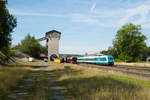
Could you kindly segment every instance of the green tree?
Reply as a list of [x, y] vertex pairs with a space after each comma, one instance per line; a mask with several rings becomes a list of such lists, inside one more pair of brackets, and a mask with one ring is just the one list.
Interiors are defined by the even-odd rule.
[[6, 9], [7, 0], [0, 0], [0, 50], [2, 50], [4, 48], [9, 47], [9, 46], [11, 43], [11, 32], [13, 32], [13, 29], [16, 27], [17, 23], [16, 18], [14, 18], [14, 16], [10, 14], [7, 8]]
[[143, 57], [143, 61], [146, 61], [147, 57], [150, 56], [150, 47], [149, 47], [145, 48], [145, 49]]
[[85, 56], [88, 56], [88, 53], [86, 51]]
[[114, 49], [116, 54], [116, 58], [120, 58], [118, 59], [123, 60], [127, 62], [133, 62], [142, 60], [142, 57], [146, 47], [145, 39], [146, 41], [146, 36], [143, 35], [141, 31], [141, 26], [139, 25], [135, 25], [131, 23], [130, 23], [128, 24], [127, 24], [123, 26], [122, 27], [122, 28], [118, 30], [116, 36], [115, 35], [115, 40], [113, 42], [113, 49]]
[[150, 48], [149, 46], [146, 50], [146, 54], [144, 55], [150, 55]]
[[48, 53], [48, 48], [45, 46], [41, 46], [41, 53], [45, 54], [46, 56]]
[[22, 40], [20, 45], [19, 48], [21, 52], [28, 54], [31, 56], [36, 57], [34, 58], [39, 58], [40, 56], [41, 50], [41, 46], [38, 41], [38, 40], [35, 39], [35, 37], [31, 37], [29, 34], [24, 38], [26, 39]]
[[99, 53], [106, 55], [112, 55], [115, 59], [117, 57], [116, 50], [112, 47], [108, 47], [108, 50], [103, 50]]
[[108, 55], [108, 51], [107, 50], [104, 50], [100, 51], [100, 54]]

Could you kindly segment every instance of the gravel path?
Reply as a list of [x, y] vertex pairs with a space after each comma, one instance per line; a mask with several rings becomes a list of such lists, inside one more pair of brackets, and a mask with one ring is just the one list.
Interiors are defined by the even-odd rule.
[[[32, 84], [34, 80], [34, 78], [38, 77], [39, 75], [38, 71], [33, 71], [29, 76], [29, 77], [24, 80], [22, 84], [21, 84], [17, 90], [13, 91], [12, 95], [11, 95], [9, 100], [29, 100], [26, 98], [30, 98], [31, 94], [30, 95], [29, 89], [31, 92], [31, 88], [30, 90]], [[50, 95], [48, 100], [66, 100], [64, 96], [62, 95], [62, 91], [58, 85], [58, 84], [55, 79], [55, 77], [52, 73], [50, 69], [49, 70], [48, 66], [46, 62], [42, 62], [40, 63], [36, 66], [34, 67], [37, 68], [43, 67], [45, 68], [45, 72], [48, 76], [49, 77], [48, 79], [50, 82], [50, 91], [49, 95]], [[39, 99], [41, 100], [40, 97]]]
[[51, 95], [50, 93], [51, 96], [51, 99], [49, 100], [66, 100], [64, 96], [62, 95], [62, 91], [58, 85], [57, 81], [56, 81], [55, 77], [51, 72], [51, 70], [47, 67], [46, 69], [48, 73], [49, 71], [48, 76], [49, 74], [51, 84], [50, 85], [51, 93], [50, 91]]
[[35, 72], [33, 73], [31, 73], [29, 77], [26, 79], [25, 79], [23, 84], [19, 86], [20, 87], [16, 90], [15, 90], [10, 99], [11, 100], [27, 100], [25, 98], [31, 95], [28, 93], [29, 88], [30, 88], [32, 83], [32, 79], [36, 76], [37, 73]]

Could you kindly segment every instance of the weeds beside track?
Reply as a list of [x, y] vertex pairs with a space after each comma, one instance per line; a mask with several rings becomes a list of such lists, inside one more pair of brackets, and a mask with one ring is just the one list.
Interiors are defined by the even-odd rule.
[[84, 67], [80, 66], [82, 65], [66, 65], [69, 66], [71, 67], [69, 68], [65, 68], [62, 66], [66, 66], [65, 64], [63, 65], [64, 64], [57, 65], [59, 64], [52, 64], [52, 71], [56, 78], [59, 84], [63, 89], [64, 90], [63, 93], [66, 97], [69, 100], [149, 100], [150, 96], [150, 82], [134, 78], [128, 77], [130, 76], [125, 76], [121, 74], [113, 74], [106, 72], [102, 70], [98, 70], [94, 68]]
[[150, 80], [150, 74], [149, 70], [150, 70], [149, 68], [140, 67], [136, 67], [132, 66], [134, 67], [128, 66], [124, 66], [120, 65], [122, 66], [117, 65], [116, 67], [116, 65], [112, 66], [104, 66], [100, 65], [88, 64], [80, 64], [81, 66], [86, 67], [95, 68], [108, 71], [120, 72], [131, 75], [138, 77], [139, 75], [141, 79], [142, 78]]

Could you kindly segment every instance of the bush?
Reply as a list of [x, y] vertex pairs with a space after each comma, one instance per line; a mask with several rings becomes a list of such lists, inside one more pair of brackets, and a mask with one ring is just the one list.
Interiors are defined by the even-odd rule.
[[11, 58], [12, 57], [18, 56], [18, 52], [14, 50], [9, 50], [9, 54]]
[[35, 37], [31, 37], [29, 34], [24, 38], [26, 39], [22, 40], [20, 45], [19, 48], [21, 52], [28, 54], [31, 56], [36, 57], [34, 58], [39, 58], [40, 56], [41, 50], [41, 46], [38, 41], [38, 40], [35, 39]]

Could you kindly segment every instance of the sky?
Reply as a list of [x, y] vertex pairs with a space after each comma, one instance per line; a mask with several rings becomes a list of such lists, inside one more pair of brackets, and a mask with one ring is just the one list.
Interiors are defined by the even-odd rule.
[[[60, 47], [60, 53], [74, 54], [97, 53], [103, 50], [107, 50], [108, 46], [112, 46], [112, 41], [115, 37], [117, 30], [121, 28], [121, 26], [126, 24], [130, 22], [134, 24], [140, 24], [142, 27], [142, 33], [148, 38], [146, 41], [147, 45], [150, 46], [150, 0], [8, 0], [7, 8], [9, 9], [10, 13], [14, 15], [17, 19], [17, 26], [12, 34], [12, 44], [18, 44], [22, 41], [29, 32], [31, 36], [35, 36], [37, 40], [38, 39], [45, 36], [45, 33], [51, 30], [56, 30], [61, 32]], [[40, 43], [45, 46], [46, 42], [44, 41]]]

